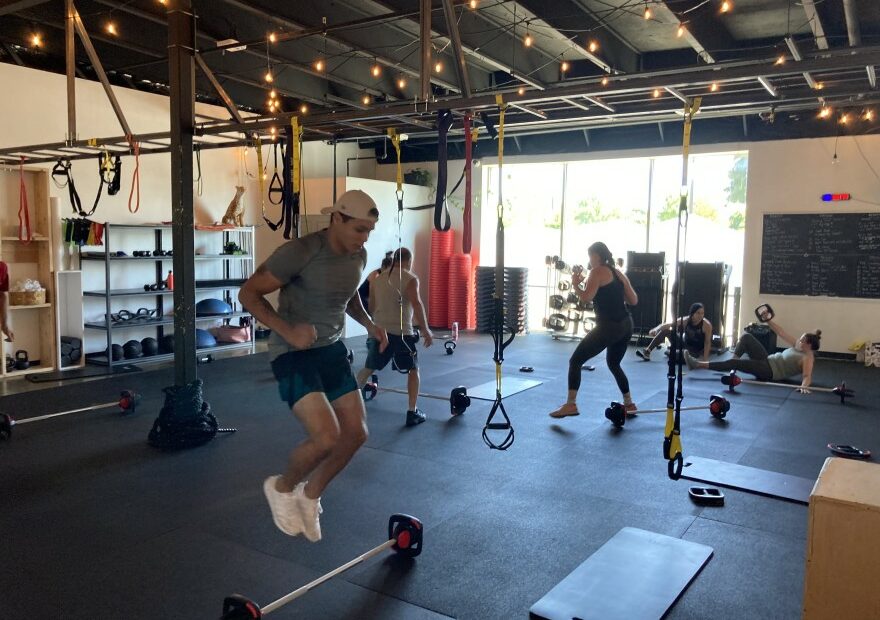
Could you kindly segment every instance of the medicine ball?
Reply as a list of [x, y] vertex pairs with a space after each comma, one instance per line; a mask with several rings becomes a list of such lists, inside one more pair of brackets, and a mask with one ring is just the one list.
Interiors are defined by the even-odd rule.
[[[117, 361], [123, 359], [124, 354], [123, 347], [117, 344], [113, 344], [111, 348], [111, 353], [110, 357], [112, 361]], [[105, 350], [105, 354], [107, 353]]]
[[196, 305], [196, 316], [204, 316], [225, 315], [233, 313], [230, 305], [221, 300], [213, 298], [200, 300]]
[[159, 343], [159, 352], [163, 354], [168, 354], [174, 352], [174, 338], [173, 334], [169, 334], [162, 337]]
[[205, 330], [201, 329], [196, 329], [196, 344], [197, 348], [204, 348], [217, 346], [217, 342], [214, 336], [209, 332]]
[[125, 343], [122, 348], [125, 359], [139, 358], [143, 355], [141, 343], [136, 340], [130, 340]]
[[150, 356], [157, 355], [159, 351], [159, 346], [158, 342], [155, 338], [149, 337], [145, 337], [141, 341], [142, 352], [144, 356]]

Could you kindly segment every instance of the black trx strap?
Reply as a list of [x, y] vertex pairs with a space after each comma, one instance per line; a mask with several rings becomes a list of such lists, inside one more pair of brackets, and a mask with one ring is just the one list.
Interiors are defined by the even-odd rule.
[[472, 241], [472, 166], [473, 142], [476, 129], [472, 131], [471, 126], [471, 116], [467, 112], [464, 117], [465, 145], [465, 165], [462, 173], [466, 180], [464, 205], [462, 239], [462, 252], [468, 255], [471, 251]]
[[678, 288], [673, 298], [673, 316], [675, 333], [671, 340], [667, 377], [668, 381], [667, 400], [667, 415], [663, 446], [663, 454], [668, 463], [668, 475], [670, 479], [677, 480], [682, 476], [683, 462], [680, 425], [681, 404], [683, 399], [682, 379], [683, 375], [683, 348], [685, 322], [679, 323], [681, 297], [683, 293], [684, 284], [681, 280], [680, 244], [682, 230], [687, 226], [687, 191], [688, 163], [692, 121], [701, 104], [701, 98], [696, 98], [693, 103], [686, 102], [684, 108], [683, 165], [681, 193], [678, 215], [678, 226], [676, 239], [675, 272], [675, 281]]
[[[284, 184], [278, 173], [278, 151], [280, 146], [282, 153], [282, 165], [284, 165], [284, 155], [285, 151], [283, 146], [276, 141], [273, 145], [274, 170], [272, 178], [269, 185], [268, 196], [270, 203], [274, 205], [282, 205], [284, 198]], [[281, 221], [279, 219], [279, 223], [272, 227], [272, 230], [276, 230]], [[276, 200], [275, 196], [278, 196]]]
[[[84, 215], [80, 198], [76, 189], [72, 173], [72, 165], [70, 160], [65, 158], [60, 158], [52, 169], [51, 176], [57, 187], [62, 188], [67, 187], [71, 206], [74, 213], [80, 215]], [[58, 179], [64, 179], [62, 182]]]
[[120, 189], [121, 169], [122, 167], [121, 162], [121, 158], [119, 155], [115, 155], [113, 159], [113, 171], [109, 181], [107, 183], [108, 187], [107, 191], [108, 195], [116, 195]]
[[[451, 222], [446, 203], [447, 191], [447, 161], [448, 157], [447, 140], [447, 134], [453, 123], [453, 114], [448, 110], [440, 110], [438, 114], [437, 124], [438, 128], [438, 168], [434, 218], [434, 226], [436, 230], [443, 232], [450, 230]], [[445, 223], [442, 221], [445, 214]]]
[[[502, 171], [503, 163], [503, 141], [504, 119], [506, 106], [500, 94], [495, 97], [498, 103], [500, 114], [498, 136], [498, 158], [499, 192], [497, 210], [495, 284], [493, 302], [493, 327], [492, 334], [494, 345], [493, 358], [496, 370], [496, 396], [482, 433], [483, 440], [491, 449], [506, 450], [514, 443], [514, 429], [503, 405], [502, 386], [502, 368], [504, 351], [514, 338], [516, 330], [511, 327], [509, 339], [504, 340], [505, 321], [504, 312], [505, 295], [504, 251], [504, 234], [502, 193], [503, 179]], [[488, 433], [492, 430], [507, 431], [506, 437], [499, 443], [494, 443]], [[492, 422], [499, 411], [503, 418], [503, 422]]]

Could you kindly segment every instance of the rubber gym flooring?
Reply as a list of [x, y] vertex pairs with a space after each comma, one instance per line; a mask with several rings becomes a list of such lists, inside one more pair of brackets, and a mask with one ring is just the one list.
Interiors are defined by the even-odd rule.
[[[166, 454], [147, 446], [146, 437], [164, 399], [161, 388], [174, 382], [169, 368], [5, 396], [0, 409], [21, 418], [113, 400], [127, 387], [145, 396], [137, 414], [123, 418], [114, 409], [73, 415], [15, 428], [13, 439], [0, 443], [0, 575], [0, 618], [57, 619], [209, 619], [219, 617], [223, 597], [238, 591], [263, 605], [385, 541], [388, 515], [399, 511], [417, 516], [425, 525], [424, 552], [412, 562], [384, 554], [343, 574], [273, 614], [272, 618], [527, 618], [529, 607], [625, 525], [711, 545], [716, 555], [668, 614], [668, 618], [800, 618], [807, 518], [805, 506], [729, 490], [724, 508], [698, 508], [687, 498], [688, 481], [669, 481], [661, 454], [664, 415], [641, 415], [616, 432], [602, 414], [610, 400], [620, 395], [600, 356], [593, 372], [584, 371], [579, 417], [555, 421], [546, 415], [564, 398], [567, 359], [575, 345], [539, 334], [517, 338], [506, 353], [505, 375], [541, 379], [544, 384], [504, 400], [516, 431], [515, 443], [506, 453], [488, 449], [480, 436], [491, 403], [477, 400], [463, 416], [450, 418], [446, 401], [421, 400], [428, 422], [413, 428], [404, 427], [405, 396], [386, 392], [368, 404], [370, 440], [322, 497], [324, 540], [317, 544], [283, 535], [274, 527], [260, 486], [266, 475], [278, 473], [303, 432], [278, 397], [265, 354], [220, 360], [200, 367], [206, 396], [221, 424], [239, 429], [198, 448]], [[726, 422], [715, 421], [706, 411], [682, 412], [683, 452], [815, 479], [828, 453], [826, 443], [849, 443], [880, 452], [877, 371], [851, 363], [820, 360], [815, 383], [833, 386], [845, 379], [858, 398], [842, 407], [832, 395], [741, 385]], [[494, 378], [491, 338], [466, 334], [451, 357], [438, 345], [421, 353], [424, 392], [445, 395], [456, 385], [474, 386]], [[631, 347], [624, 364], [641, 407], [665, 404], [665, 365], [662, 354], [649, 363], [638, 360]], [[719, 376], [700, 370], [685, 377], [685, 404], [702, 404], [722, 389]], [[388, 369], [381, 374], [382, 385], [403, 387], [406, 378]], [[357, 363], [364, 360], [363, 338], [352, 341]], [[640, 584], [621, 582], [621, 597]], [[518, 373], [522, 365], [534, 366], [533, 374]]]

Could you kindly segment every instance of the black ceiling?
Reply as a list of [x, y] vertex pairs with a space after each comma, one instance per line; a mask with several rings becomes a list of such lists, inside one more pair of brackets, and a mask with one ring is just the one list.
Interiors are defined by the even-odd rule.
[[[725, 0], [480, 0], [446, 0], [453, 13], [448, 16], [441, 1], [434, 0], [432, 15], [432, 63], [441, 62], [439, 73], [431, 68], [432, 98], [456, 100], [467, 89], [458, 75], [449, 24], [458, 29], [472, 96], [506, 91], [513, 105], [508, 118], [512, 134], [604, 127], [675, 120], [681, 97], [703, 96], [705, 118], [768, 114], [775, 109], [797, 113], [825, 105], [863, 110], [875, 100], [872, 68], [858, 60], [802, 74], [793, 69], [770, 76], [766, 64], [782, 55], [791, 69], [799, 56], [807, 61], [850, 49], [872, 51], [880, 42], [880, 3], [876, 0], [728, 0], [729, 11], [723, 11]], [[309, 114], [360, 111], [363, 124], [326, 127], [333, 135], [376, 135], [392, 120], [418, 138], [431, 141], [430, 114], [369, 115], [370, 109], [404, 109], [398, 104], [415, 101], [420, 76], [419, 0], [373, 0], [270, 2], [266, 0], [194, 0], [199, 52], [239, 109], [266, 114], [270, 88], [280, 93], [282, 111], [296, 111], [305, 103]], [[175, 0], [77, 0], [75, 4], [112, 83], [139, 89], [166, 93], [168, 84], [166, 6]], [[0, 1], [0, 60], [63, 73], [65, 0]], [[582, 84], [595, 91], [602, 76], [611, 78], [606, 95], [537, 98], [562, 86]], [[207, 79], [197, 71], [198, 100], [221, 102]], [[77, 73], [91, 79], [95, 74], [81, 44], [77, 44]], [[700, 66], [719, 70], [694, 81], [678, 80], [677, 74]], [[633, 88], [626, 87], [629, 76], [656, 77], [656, 88]], [[232, 39], [249, 44], [243, 51], [217, 51], [218, 42]], [[730, 75], [728, 68], [738, 63], [755, 63], [755, 73]], [[275, 76], [271, 86], [263, 80], [268, 69]], [[269, 33], [291, 40], [267, 42]], [[116, 34], [106, 32], [108, 22], [115, 24]], [[32, 43], [35, 32], [41, 36], [40, 47]], [[516, 97], [535, 101], [516, 105]], [[319, 70], [314, 64], [320, 59], [327, 65]]]

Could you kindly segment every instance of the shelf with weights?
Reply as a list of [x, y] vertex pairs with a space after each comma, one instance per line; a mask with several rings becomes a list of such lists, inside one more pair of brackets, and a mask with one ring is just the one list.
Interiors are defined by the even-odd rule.
[[[168, 284], [173, 254], [170, 225], [105, 224], [103, 234], [103, 246], [80, 248], [80, 262], [83, 273], [82, 296], [84, 327], [87, 333], [103, 332], [102, 347], [96, 351], [92, 341], [85, 357], [88, 363], [113, 366], [173, 360], [173, 335], [164, 328], [173, 326], [173, 290]], [[195, 229], [196, 256], [197, 352], [200, 356], [222, 351], [241, 350], [255, 351], [252, 317], [237, 302], [238, 290], [254, 271], [255, 239], [253, 226], [219, 229]], [[210, 307], [208, 313], [201, 311], [202, 301]], [[234, 332], [234, 342], [224, 341]], [[183, 286], [176, 278], [172, 286]]]
[[[56, 370], [56, 299], [53, 272], [53, 230], [50, 206], [49, 171], [41, 168], [24, 166], [0, 169], [0, 259], [7, 264], [11, 289], [8, 298], [8, 320], [14, 335], [13, 343], [0, 338], [0, 358], [6, 362], [0, 364], [0, 378], [13, 377], [36, 373], [50, 372]], [[15, 291], [16, 284], [29, 280], [39, 282], [41, 290]]]

